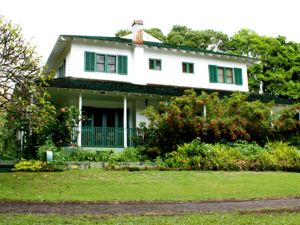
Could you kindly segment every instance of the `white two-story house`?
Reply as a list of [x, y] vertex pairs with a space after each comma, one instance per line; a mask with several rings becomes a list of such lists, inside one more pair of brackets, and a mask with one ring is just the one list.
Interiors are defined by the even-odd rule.
[[184, 90], [194, 88], [197, 92], [206, 91], [233, 92], [237, 91], [248, 92], [247, 66], [253, 63], [254, 59], [205, 50], [165, 44], [143, 31], [143, 22], [138, 20], [133, 23], [132, 34], [123, 38], [94, 36], [60, 35], [46, 63], [49, 69], [56, 71], [56, 76], [48, 89], [52, 97], [52, 100], [57, 107], [74, 106], [78, 107], [82, 119], [77, 126], [78, 134], [76, 140], [78, 146], [87, 147], [101, 147], [118, 148], [132, 145], [132, 138], [135, 134], [139, 123], [147, 120], [141, 113], [149, 105], [155, 105], [160, 101], [169, 97], [183, 94]]

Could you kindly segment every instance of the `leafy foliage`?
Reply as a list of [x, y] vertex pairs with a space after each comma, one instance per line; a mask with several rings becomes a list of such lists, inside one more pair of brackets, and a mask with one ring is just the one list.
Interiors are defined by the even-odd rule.
[[53, 74], [47, 72], [40, 66], [41, 62], [35, 51], [35, 48], [25, 41], [22, 35], [20, 27], [12, 24], [11, 22], [7, 22], [0, 16], [0, 111], [4, 114], [6, 122], [3, 127], [4, 133], [2, 137], [2, 148], [5, 154], [19, 158], [23, 157], [28, 158], [36, 157], [36, 152], [37, 146], [41, 145], [46, 139], [45, 135], [48, 131], [48, 124], [53, 122], [55, 113], [55, 108], [48, 100], [49, 97], [44, 88], [48, 80], [52, 78]]
[[67, 107], [61, 108], [57, 114], [56, 115], [55, 122], [51, 127], [51, 131], [53, 132], [52, 137], [52, 139], [56, 146], [67, 146], [71, 144], [75, 145], [75, 138], [77, 134], [75, 129], [77, 126], [79, 118], [79, 112], [77, 108], [73, 106], [69, 107]]
[[250, 76], [249, 79], [249, 84], [252, 91], [259, 91], [259, 82], [263, 82], [263, 90], [265, 94], [277, 96], [283, 96], [295, 99], [300, 99], [300, 47], [299, 43], [291, 42], [287, 42], [284, 36], [272, 37], [260, 36], [252, 30], [242, 29], [230, 38], [230, 40], [227, 44], [226, 49], [228, 52], [240, 55], [255, 57], [260, 61], [259, 64], [252, 65], [249, 69]]
[[174, 151], [165, 155], [162, 165], [173, 168], [188, 169], [213, 170], [253, 170], [258, 171], [269, 170], [300, 171], [300, 155], [296, 148], [290, 146], [286, 143], [278, 142], [269, 143], [263, 148], [254, 143], [240, 142], [229, 144], [208, 144], [202, 143], [198, 140], [196, 140], [178, 146], [177, 151]]
[[228, 41], [229, 37], [221, 32], [216, 31], [212, 30], [192, 30], [192, 29], [185, 26], [175, 25], [174, 25], [170, 32], [168, 34], [165, 42], [169, 44], [187, 46], [195, 48], [200, 48], [210, 50], [216, 50], [221, 51], [223, 50], [225, 46], [224, 46]]
[[127, 29], [121, 29], [118, 31], [117, 32], [115, 35], [117, 37], [122, 37], [127, 35], [131, 33], [131, 31]]
[[214, 143], [222, 141], [233, 142], [239, 140], [250, 141], [255, 141], [261, 144], [266, 143], [268, 139], [272, 138], [271, 113], [271, 104], [264, 104], [258, 101], [250, 102], [246, 100], [247, 94], [235, 93], [229, 97], [219, 98], [217, 93], [209, 94], [203, 93], [199, 96], [192, 90], [187, 90], [183, 96], [171, 98], [169, 102], [161, 102], [157, 110], [152, 107], [147, 108], [144, 113], [148, 118], [150, 122], [148, 126], [142, 124], [142, 128], [144, 135], [144, 144], [149, 149], [148, 154], [155, 153], [151, 158], [154, 158], [158, 155], [164, 155], [165, 153], [175, 151], [178, 145], [189, 142], [197, 138], [206, 143]]
[[29, 160], [21, 160], [20, 162], [15, 165], [15, 171], [19, 171], [34, 172], [42, 171], [46, 164], [45, 162], [41, 161]]

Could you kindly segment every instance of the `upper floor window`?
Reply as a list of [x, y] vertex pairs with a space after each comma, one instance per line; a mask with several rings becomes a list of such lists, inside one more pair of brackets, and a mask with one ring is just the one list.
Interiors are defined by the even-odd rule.
[[96, 57], [96, 70], [99, 72], [105, 72], [105, 55], [103, 55], [97, 54]]
[[97, 54], [96, 55], [96, 71], [101, 72], [116, 73], [116, 56], [109, 55]]
[[161, 70], [162, 68], [162, 64], [160, 59], [149, 59], [149, 69], [152, 70]]
[[182, 65], [182, 72], [185, 73], [194, 73], [194, 64], [192, 63], [183, 62]]
[[241, 85], [243, 84], [242, 77], [242, 69], [240, 68], [234, 68], [220, 67], [213, 65], [209, 65], [209, 81], [212, 83], [224, 83]]
[[103, 72], [110, 73], [127, 74], [127, 70], [128, 64], [127, 56], [117, 55], [118, 56], [113, 55], [97, 54], [93, 52], [85, 52], [85, 71], [92, 72]]
[[64, 59], [62, 64], [61, 65], [58, 70], [57, 75], [58, 78], [62, 78], [65, 77], [66, 62], [66, 60]]
[[107, 72], [112, 73], [116, 73], [116, 56], [107, 56]]
[[232, 85], [233, 81], [233, 75], [232, 68], [217, 67], [219, 68], [217, 68], [218, 78], [218, 82], [221, 83], [231, 83]]

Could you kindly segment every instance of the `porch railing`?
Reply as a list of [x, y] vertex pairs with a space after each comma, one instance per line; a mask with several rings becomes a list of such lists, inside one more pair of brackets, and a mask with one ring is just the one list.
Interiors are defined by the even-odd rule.
[[[82, 134], [81, 139], [83, 148], [84, 147], [107, 147], [120, 148], [124, 147], [124, 128], [104, 127], [91, 127], [83, 126], [82, 129]], [[137, 133], [137, 128], [127, 128], [127, 145], [129, 146], [133, 146], [134, 144], [134, 138], [136, 137]]]

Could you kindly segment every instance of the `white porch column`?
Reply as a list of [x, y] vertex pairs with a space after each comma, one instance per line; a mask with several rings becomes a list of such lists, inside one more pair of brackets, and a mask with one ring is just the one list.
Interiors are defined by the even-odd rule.
[[205, 103], [203, 106], [203, 117], [206, 119], [207, 112]]
[[127, 99], [125, 95], [124, 98], [123, 103], [124, 103], [123, 108], [124, 112], [123, 110], [123, 120], [124, 136], [124, 148], [127, 148]]
[[78, 129], [77, 144], [80, 148], [81, 146], [81, 141], [82, 125], [82, 95], [80, 92], [79, 97], [79, 106], [78, 104], [79, 112], [79, 118]]

